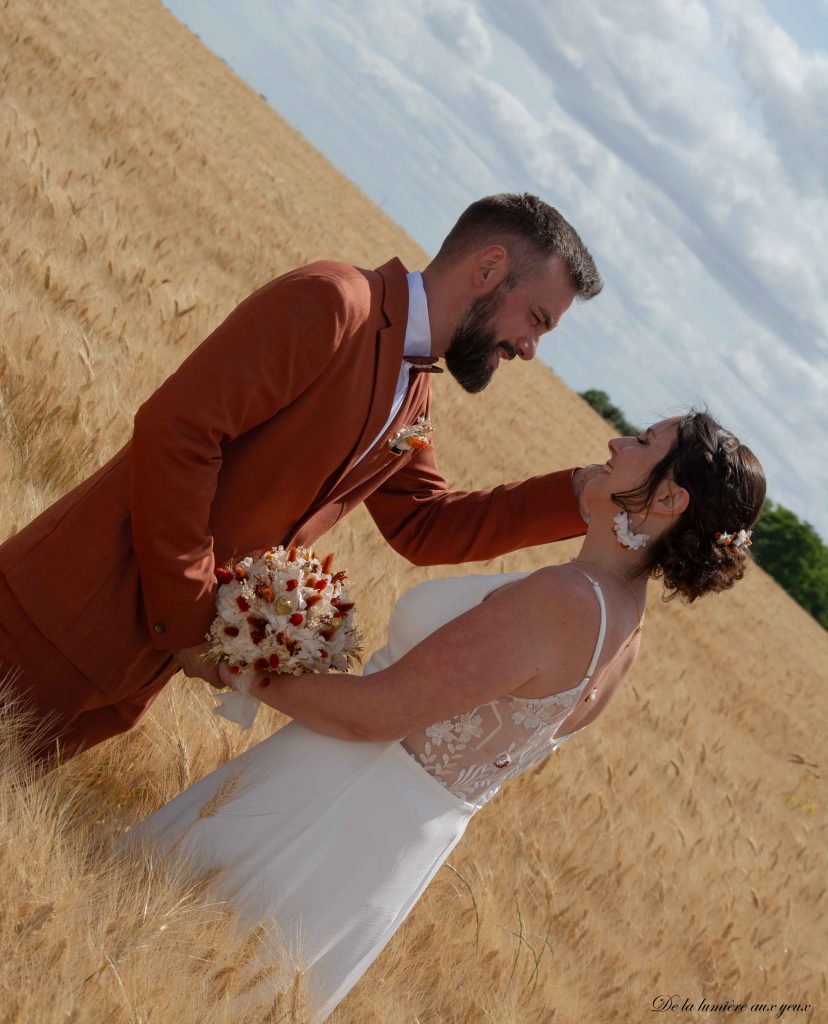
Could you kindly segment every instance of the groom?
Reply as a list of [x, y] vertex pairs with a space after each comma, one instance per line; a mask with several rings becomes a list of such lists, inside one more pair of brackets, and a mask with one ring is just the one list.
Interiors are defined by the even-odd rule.
[[287, 273], [250, 294], [189, 356], [136, 412], [133, 437], [109, 462], [0, 547], [0, 675], [10, 667], [19, 673], [16, 689], [33, 703], [38, 720], [50, 719], [38, 755], [47, 760], [59, 734], [62, 759], [132, 727], [176, 670], [222, 685], [217, 666], [196, 662], [215, 611], [216, 565], [279, 544], [308, 546], [362, 501], [391, 547], [420, 565], [486, 560], [512, 550], [580, 535], [584, 529], [578, 502], [585, 470], [565, 470], [478, 492], [449, 492], [431, 449], [390, 443], [393, 435], [431, 413], [431, 376], [440, 357], [461, 386], [472, 393], [483, 389], [503, 360], [534, 358], [540, 336], [555, 327], [576, 297], [591, 299], [602, 287], [595, 264], [575, 231], [556, 210], [531, 195], [503, 194], [480, 199], [464, 212], [425, 271], [410, 274], [397, 258], [372, 271], [322, 261]]

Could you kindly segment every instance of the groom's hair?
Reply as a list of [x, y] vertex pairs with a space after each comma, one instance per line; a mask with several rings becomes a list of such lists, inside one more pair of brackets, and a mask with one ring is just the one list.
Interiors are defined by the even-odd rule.
[[527, 194], [502, 193], [482, 198], [470, 205], [462, 214], [445, 239], [433, 262], [438, 267], [454, 264], [490, 244], [501, 244], [509, 252], [511, 285], [516, 284], [537, 268], [541, 261], [558, 254], [566, 262], [576, 288], [576, 297], [583, 301], [592, 298], [602, 290], [603, 282], [591, 255], [575, 230], [557, 210], [534, 195]]

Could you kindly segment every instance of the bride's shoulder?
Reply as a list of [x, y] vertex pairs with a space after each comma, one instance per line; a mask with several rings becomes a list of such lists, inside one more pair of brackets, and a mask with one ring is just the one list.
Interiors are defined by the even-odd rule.
[[559, 565], [546, 566], [533, 573], [514, 588], [514, 598], [525, 605], [533, 605], [541, 611], [541, 618], [556, 631], [558, 636], [567, 635], [573, 644], [577, 634], [592, 635], [594, 629], [599, 628], [603, 613], [601, 596], [594, 581], [567, 563]]
[[518, 581], [526, 591], [531, 589], [545, 594], [551, 599], [573, 600], [580, 603], [595, 603], [594, 591], [597, 585], [588, 577], [569, 563], [546, 566], [526, 575], [524, 580]]
[[515, 579], [495, 588], [490, 594], [488, 604], [517, 605], [521, 610], [522, 617], [526, 622], [531, 610], [539, 614], [544, 621], [565, 626], [570, 622], [588, 623], [595, 616], [600, 616], [600, 606], [590, 580], [568, 564], [543, 567], [531, 573], [514, 574]]

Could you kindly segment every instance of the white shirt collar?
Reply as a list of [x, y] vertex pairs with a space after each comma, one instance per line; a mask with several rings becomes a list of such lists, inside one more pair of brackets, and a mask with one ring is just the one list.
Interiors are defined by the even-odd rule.
[[421, 273], [415, 271], [407, 274], [407, 279], [409, 294], [408, 317], [404, 345], [404, 356], [431, 356], [431, 339], [427, 300]]

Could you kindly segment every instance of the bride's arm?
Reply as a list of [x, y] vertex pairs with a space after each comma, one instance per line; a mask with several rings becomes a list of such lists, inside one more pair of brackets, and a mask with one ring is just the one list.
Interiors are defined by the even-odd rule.
[[598, 625], [598, 610], [586, 578], [561, 567], [535, 573], [442, 626], [387, 669], [366, 676], [305, 674], [298, 676], [272, 674], [254, 681], [250, 694], [310, 728], [329, 735], [351, 740], [396, 740], [517, 689], [542, 672], [550, 681], [550, 693], [568, 686], [586, 667], [593, 649]]

